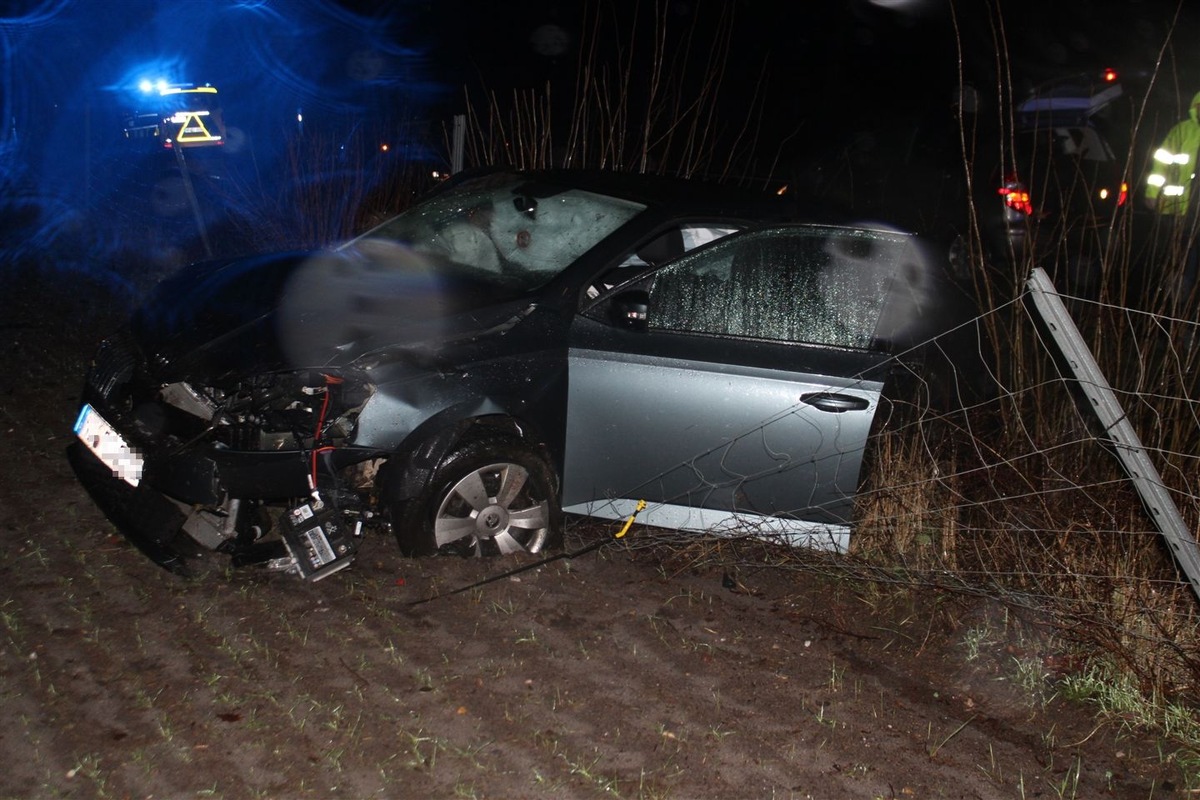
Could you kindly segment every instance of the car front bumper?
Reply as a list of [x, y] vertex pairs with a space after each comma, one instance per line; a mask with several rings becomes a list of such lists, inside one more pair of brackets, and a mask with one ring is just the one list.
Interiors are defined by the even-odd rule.
[[128, 540], [155, 563], [173, 573], [190, 575], [189, 561], [201, 552], [193, 540], [181, 530], [186, 517], [178, 506], [161, 493], [144, 482], [135, 487], [115, 476], [111, 470], [80, 442], [76, 441], [68, 447], [67, 457], [79, 481], [97, 506]]

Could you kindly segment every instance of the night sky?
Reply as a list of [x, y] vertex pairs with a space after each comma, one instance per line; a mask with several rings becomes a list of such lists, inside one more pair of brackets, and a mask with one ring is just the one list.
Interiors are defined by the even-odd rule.
[[[127, 0], [101, 4], [79, 0], [8, 0], [0, 6], [6, 77], [0, 85], [8, 137], [24, 134], [24, 145], [51, 144], [52, 160], [59, 162], [79, 134], [80, 123], [64, 109], [86, 109], [100, 125], [138, 75], [158, 68], [180, 80], [217, 83], [234, 114], [266, 140], [303, 107], [312, 125], [347, 126], [351, 119], [419, 113], [440, 116], [463, 110], [463, 86], [501, 91], [550, 85], [562, 104], [569, 98], [581, 59], [578, 48], [589, 27], [603, 30], [598, 58], [613, 65], [631, 50], [646, 51], [660, 7], [673, 48], [689, 31], [698, 45], [711, 41], [721, 27], [732, 28], [736, 45], [728, 60], [723, 95], [735, 115], [739, 101], [760, 87], [767, 94], [770, 121], [780, 132], [804, 129], [804, 136], [830, 135], [838, 126], [948, 104], [954, 97], [960, 61], [964, 77], [986, 97], [994, 93], [1002, 71], [1019, 90], [1063, 73], [1104, 67], [1153, 68], [1177, 10], [1172, 0], [1044, 2], [1021, 0], [957, 2], [955, 15], [949, 0], [816, 0], [800, 3], [605, 0], [591, 3], [561, 0], [462, 0], [370, 2], [366, 0], [245, 0], [238, 2]], [[1185, 46], [1167, 46], [1166, 62], [1186, 91], [1200, 84], [1200, 62]], [[1196, 41], [1195, 11], [1181, 12], [1173, 42]], [[1009, 57], [996, 58], [1001, 35]], [[702, 73], [706, 51], [692, 58]]]
[[[138, 79], [151, 76], [220, 86], [227, 119], [241, 135], [225, 152], [267, 175], [303, 116], [306, 133], [328, 136], [335, 145], [368, 131], [431, 163], [446, 162], [444, 127], [465, 108], [464, 88], [477, 103], [488, 90], [501, 95], [550, 87], [559, 121], [568, 116], [579, 65], [590, 62], [616, 76], [627, 63], [635, 105], [650, 70], [646, 55], [658, 21], [664, 21], [668, 57], [684, 62], [684, 47], [692, 36], [685, 85], [693, 88], [706, 78], [712, 43], [731, 30], [733, 43], [723, 67], [718, 124], [735, 131], [758, 100], [760, 148], [787, 159], [847, 138], [863, 127], [903, 129], [914, 119], [951, 113], [960, 77], [977, 88], [981, 104], [995, 103], [999, 88], [1011, 86], [1016, 93], [1056, 76], [1113, 65], [1129, 71], [1151, 70], [1161, 58], [1159, 99], [1169, 104], [1200, 89], [1200, 49], [1188, 46], [1200, 33], [1196, 10], [1182, 11], [1172, 0], [1046, 2], [969, 0], [819, 0], [781, 4], [760, 1], [635, 0], [396, 0], [384, 3], [361, 0], [114, 0], [7, 0], [0, 4], [0, 111], [0, 177], [6, 197], [20, 195], [55, 210], [46, 217], [137, 215], [124, 207], [122, 181], [142, 182], [123, 147], [121, 117], [135, 98]], [[579, 50], [593, 32], [598, 46], [590, 58]]]
[[[772, 115], [781, 126], [804, 124], [821, 127], [947, 104], [954, 99], [960, 74], [987, 99], [1005, 75], [1017, 93], [1062, 75], [1111, 67], [1151, 71], [1161, 55], [1190, 95], [1190, 82], [1200, 88], [1200, 49], [1190, 46], [1200, 32], [1196, 11], [1170, 0], [1098, 0], [1055, 3], [1020, 0], [957, 2], [954, 9], [948, 0], [820, 0], [783, 4], [761, 2], [707, 3], [697, 0], [671, 0], [665, 17], [673, 35], [695, 26], [699, 41], [715, 27], [719, 10], [730, 9], [738, 46], [729, 67], [730, 85], [751, 86], [763, 77], [772, 100]], [[437, 6], [458, 25], [441, 31], [437, 49], [454, 84], [485, 80], [491, 87], [539, 86], [548, 80], [568, 88], [574, 78], [582, 19], [579, 4], [544, 0], [505, 3], [453, 0]], [[569, 49], [558, 57], [539, 56], [529, 42], [533, 33], [546, 24], [560, 25], [569, 36]], [[651, 30], [654, 3], [642, 2], [640, 30]]]

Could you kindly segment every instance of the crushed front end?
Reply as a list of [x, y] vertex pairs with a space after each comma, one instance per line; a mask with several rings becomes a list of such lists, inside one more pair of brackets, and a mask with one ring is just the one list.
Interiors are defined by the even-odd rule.
[[162, 567], [187, 575], [197, 559], [214, 552], [227, 555], [234, 565], [260, 565], [317, 580], [345, 567], [353, 560], [366, 527], [375, 519], [370, 497], [381, 454], [352, 444], [357, 415], [375, 390], [361, 373], [345, 369], [278, 370], [208, 379], [202, 383], [171, 376], [166, 364], [156, 364], [128, 329], [101, 344], [87, 377], [69, 458], [80, 480], [100, 508], [131, 542]]

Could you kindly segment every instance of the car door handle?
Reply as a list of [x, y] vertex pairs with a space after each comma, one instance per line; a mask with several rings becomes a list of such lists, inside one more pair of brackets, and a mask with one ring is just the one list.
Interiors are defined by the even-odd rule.
[[849, 411], [861, 411], [867, 409], [870, 404], [869, 400], [859, 397], [847, 395], [830, 393], [814, 393], [801, 396], [801, 401], [820, 410], [832, 413], [841, 413]]

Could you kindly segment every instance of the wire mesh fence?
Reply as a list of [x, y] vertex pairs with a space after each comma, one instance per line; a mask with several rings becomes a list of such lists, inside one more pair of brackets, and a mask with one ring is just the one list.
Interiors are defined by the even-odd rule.
[[[904, 374], [881, 404], [867, 448], [849, 552], [841, 554], [790, 549], [769, 526], [746, 525], [697, 539], [695, 533], [640, 527], [623, 545], [630, 548], [670, 546], [678, 558], [731, 568], [783, 569], [832, 575], [869, 584], [935, 589], [981, 596], [1048, 622], [1078, 665], [1100, 659], [1123, 666], [1145, 690], [1173, 697], [1193, 697], [1200, 670], [1197, 599], [1113, 450], [1112, 437], [1104, 430], [1025, 292], [968, 323], [982, 356], [967, 367], [939, 371], [937, 386], [897, 358], [897, 372]], [[1189, 529], [1186, 545], [1194, 548], [1198, 514], [1194, 470], [1197, 425], [1192, 374], [1195, 344], [1180, 333], [1193, 325], [1183, 318], [1065, 294], [1085, 333], [1103, 332], [1094, 353]], [[951, 350], [941, 336], [921, 345], [934, 355]], [[946, 381], [953, 387], [954, 402], [944, 402]]]

